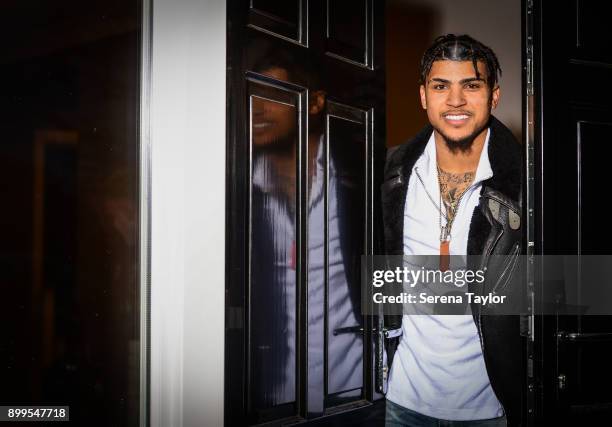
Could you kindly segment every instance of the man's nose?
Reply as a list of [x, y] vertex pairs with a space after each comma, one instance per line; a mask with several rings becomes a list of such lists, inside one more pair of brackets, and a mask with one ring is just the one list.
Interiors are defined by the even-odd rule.
[[265, 111], [265, 106], [261, 104], [257, 103], [254, 103], [252, 107], [252, 113], [253, 117], [261, 117], [264, 115]]
[[451, 88], [448, 94], [447, 101], [447, 105], [451, 106], [452, 107], [457, 107], [461, 106], [465, 104], [465, 100], [462, 88], [458, 87], [451, 87]]

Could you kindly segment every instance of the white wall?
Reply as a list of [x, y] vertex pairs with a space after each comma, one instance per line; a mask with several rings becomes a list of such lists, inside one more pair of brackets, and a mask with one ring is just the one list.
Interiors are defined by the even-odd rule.
[[150, 408], [151, 426], [219, 426], [223, 424], [224, 357], [225, 221], [225, 155], [226, 149], [225, 126], [226, 19], [225, 0], [155, 0], [152, 4], [152, 49], [150, 135], [151, 159], [151, 397]]

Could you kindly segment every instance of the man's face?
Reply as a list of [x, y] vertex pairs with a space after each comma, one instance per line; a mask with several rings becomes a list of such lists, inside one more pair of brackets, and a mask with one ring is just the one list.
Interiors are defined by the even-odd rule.
[[[296, 139], [295, 133], [297, 124], [295, 107], [254, 96], [252, 99], [252, 122], [253, 144], [260, 147], [265, 146], [270, 149], [277, 148], [288, 148], [286, 144], [294, 144]], [[279, 80], [288, 81], [288, 72], [284, 69], [276, 67], [262, 71], [262, 74]]]
[[474, 139], [484, 131], [489, 120], [491, 109], [496, 107], [499, 101], [500, 91], [498, 86], [491, 91], [485, 80], [487, 74], [485, 65], [482, 61], [477, 62], [480, 79], [476, 75], [472, 61], [461, 61], [441, 60], [433, 63], [425, 85], [420, 85], [420, 94], [422, 106], [427, 112], [428, 118], [435, 130], [443, 137], [450, 148], [458, 148], [470, 146]]

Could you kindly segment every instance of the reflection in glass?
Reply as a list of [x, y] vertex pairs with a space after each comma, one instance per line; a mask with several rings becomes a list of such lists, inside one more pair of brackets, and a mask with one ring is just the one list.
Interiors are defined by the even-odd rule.
[[[329, 2], [329, 38], [336, 40], [343, 45], [353, 48], [358, 51], [363, 52], [366, 36], [365, 32], [366, 26], [366, 22], [367, 0], [334, 0]], [[352, 13], [345, 13], [350, 9]]]
[[250, 336], [251, 342], [251, 396], [254, 408], [263, 409], [295, 401], [296, 351], [296, 280], [297, 252], [296, 247], [297, 117], [295, 107], [256, 96], [251, 96], [251, 139], [252, 143], [251, 200], [251, 310]]
[[360, 311], [360, 265], [361, 255], [365, 253], [364, 241], [365, 233], [365, 136], [364, 125], [350, 121], [331, 117], [329, 128], [329, 150], [330, 154], [328, 188], [328, 228], [329, 232], [328, 249], [328, 317], [328, 394], [333, 394], [363, 387], [363, 335], [360, 331], [362, 324]]
[[299, 7], [300, 2], [296, 0], [285, 0], [281, 1], [275, 0], [252, 0], [252, 7], [284, 21], [290, 24], [296, 25], [298, 19]]
[[[367, 31], [369, 15], [371, 13], [368, 6], [371, 0], [334, 0], [328, 2], [328, 23], [327, 48], [328, 52], [346, 59], [366, 65], [370, 65], [371, 47], [371, 32]], [[350, 14], [345, 13], [348, 10], [352, 10]]]
[[[311, 80], [308, 103], [308, 134], [301, 148], [305, 166], [301, 176], [297, 167], [299, 151], [297, 93], [253, 82], [249, 99], [250, 111], [251, 182], [250, 233], [249, 399], [258, 422], [296, 414], [298, 360], [305, 360], [309, 412], [322, 413], [328, 407], [363, 397], [363, 322], [360, 310], [360, 259], [365, 250], [365, 123], [330, 117], [328, 137], [326, 141], [326, 96]], [[271, 64], [258, 68], [257, 72], [282, 82], [294, 82], [296, 77], [309, 77], [309, 73], [292, 69], [288, 64], [282, 64], [278, 56], [271, 56]], [[301, 266], [307, 269], [307, 307], [297, 307], [299, 293], [297, 275]], [[299, 359], [297, 353], [297, 330], [306, 327], [308, 347]], [[299, 208], [306, 221], [306, 235], [300, 236], [296, 223]], [[305, 205], [300, 207], [297, 183], [301, 180], [306, 184]], [[307, 257], [301, 260], [296, 244], [302, 237], [306, 243]], [[298, 325], [298, 310], [307, 312], [307, 325]]]
[[[363, 215], [365, 211], [364, 188], [365, 149], [363, 125], [331, 117], [327, 145], [324, 141], [323, 109], [319, 117], [310, 117], [312, 132], [309, 139], [309, 151], [312, 155], [309, 179], [308, 242], [308, 304], [309, 354], [308, 367], [310, 376], [309, 391], [312, 395], [334, 394], [346, 391], [355, 391], [334, 400], [327, 399], [326, 407], [342, 403], [341, 399], [354, 400], [361, 397], [361, 388], [363, 384], [363, 326], [359, 303], [360, 299], [359, 264], [364, 248], [364, 222]], [[324, 408], [314, 408], [320, 412]]]

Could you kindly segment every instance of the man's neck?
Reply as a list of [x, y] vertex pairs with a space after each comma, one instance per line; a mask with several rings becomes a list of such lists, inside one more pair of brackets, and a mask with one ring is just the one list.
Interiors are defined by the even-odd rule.
[[472, 144], [468, 150], [464, 151], [459, 150], [453, 151], [449, 148], [443, 138], [438, 132], [434, 130], [434, 134], [436, 149], [437, 162], [439, 167], [445, 171], [454, 174], [459, 174], [474, 171], [477, 169], [480, 157], [486, 138], [488, 129], [486, 127], [474, 140]]
[[[268, 157], [272, 163], [276, 174], [279, 179], [295, 182], [296, 177], [297, 149], [294, 145], [290, 150], [284, 152], [269, 154]], [[315, 162], [320, 141], [320, 134], [310, 133], [308, 141], [308, 170], [310, 174], [309, 177], [310, 178], [315, 169]]]

